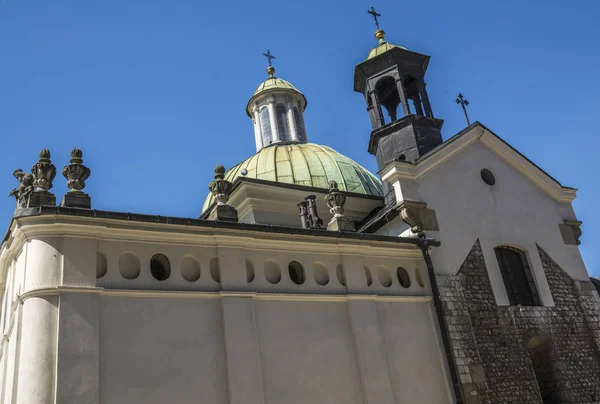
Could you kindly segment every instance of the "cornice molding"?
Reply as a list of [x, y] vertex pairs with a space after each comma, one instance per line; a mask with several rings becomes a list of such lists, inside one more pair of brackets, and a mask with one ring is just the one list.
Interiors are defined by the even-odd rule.
[[[123, 241], [143, 243], [157, 243], [171, 245], [183, 245], [212, 248], [235, 248], [256, 251], [274, 251], [290, 253], [300, 252], [333, 255], [375, 256], [389, 258], [422, 258], [421, 250], [415, 245], [407, 243], [388, 243], [371, 240], [362, 240], [322, 237], [300, 234], [267, 233], [256, 231], [241, 231], [234, 229], [206, 228], [182, 226], [160, 223], [151, 223], [129, 222], [107, 219], [58, 216], [37, 216], [16, 219], [20, 226], [13, 232], [13, 237], [23, 241], [43, 237], [57, 237], [88, 238], [109, 241]], [[18, 243], [12, 242], [8, 251], [15, 251]]]
[[216, 299], [228, 297], [242, 297], [260, 300], [283, 301], [311, 301], [334, 302], [357, 301], [378, 301], [408, 303], [427, 303], [432, 300], [432, 296], [418, 295], [377, 295], [371, 294], [367, 295], [355, 294], [336, 295], [326, 294], [305, 294], [283, 293], [264, 293], [237, 291], [233, 292], [227, 291], [210, 292], [202, 291], [188, 291], [148, 290], [110, 289], [87, 287], [55, 287], [51, 288], [43, 288], [30, 290], [20, 295], [17, 299], [21, 304], [26, 300], [34, 297], [49, 296], [58, 296], [62, 293], [75, 293], [98, 294], [102, 296], [137, 297], [143, 298], [154, 297], [177, 299]]

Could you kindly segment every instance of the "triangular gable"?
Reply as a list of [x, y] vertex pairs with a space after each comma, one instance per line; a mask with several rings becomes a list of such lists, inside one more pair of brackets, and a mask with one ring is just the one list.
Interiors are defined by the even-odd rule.
[[399, 161], [389, 164], [379, 172], [383, 180], [387, 181], [404, 180], [418, 180], [434, 170], [473, 143], [479, 141], [488, 148], [558, 202], [569, 203], [575, 199], [577, 189], [563, 186], [556, 180], [494, 133], [479, 122], [475, 122], [471, 125], [425, 155], [414, 163]]

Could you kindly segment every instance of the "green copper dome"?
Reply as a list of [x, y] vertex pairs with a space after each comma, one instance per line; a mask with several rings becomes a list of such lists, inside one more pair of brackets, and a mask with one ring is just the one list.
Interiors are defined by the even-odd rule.
[[[302, 110], [306, 109], [307, 102], [306, 97], [295, 87], [289, 82], [280, 78], [275, 77], [270, 73], [270, 77], [260, 84], [249, 101], [246, 108], [247, 113], [249, 117], [252, 117], [250, 107], [253, 101], [259, 96], [266, 93], [276, 91], [290, 91], [295, 93], [302, 97], [303, 101]], [[272, 71], [274, 74], [274, 68], [270, 67]]]
[[367, 60], [371, 59], [393, 48], [399, 48], [405, 50], [406, 50], [406, 48], [401, 46], [399, 46], [383, 41], [377, 47], [372, 49], [369, 54], [367, 58]]
[[[342, 155], [329, 147], [310, 143], [303, 144], [286, 144], [274, 145], [261, 149], [258, 153], [233, 167], [227, 171], [225, 179], [233, 182], [238, 177], [242, 177], [317, 188], [328, 189], [329, 180], [336, 180], [341, 191], [368, 195], [379, 196], [383, 195], [381, 183], [377, 177], [349, 158]], [[203, 211], [207, 209], [213, 202], [213, 197], [210, 193], [204, 202]], [[243, 176], [241, 170], [246, 170], [247, 174]]]
[[300, 91], [295, 88], [292, 84], [287, 81], [280, 78], [274, 77], [270, 77], [260, 84], [256, 90], [253, 95], [254, 96], [261, 94], [261, 93], [276, 89], [281, 89], [292, 90], [300, 93]]
[[395, 45], [385, 41], [385, 32], [382, 30], [376, 30], [375, 36], [379, 42], [377, 47], [372, 49], [369, 54], [366, 60], [368, 60], [380, 55], [385, 52], [390, 50], [394, 48], [400, 48], [398, 49], [408, 50], [404, 47]]

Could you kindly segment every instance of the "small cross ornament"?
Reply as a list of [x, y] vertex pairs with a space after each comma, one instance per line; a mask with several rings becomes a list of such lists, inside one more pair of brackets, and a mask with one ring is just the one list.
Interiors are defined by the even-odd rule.
[[376, 26], [378, 30], [380, 29], [378, 19], [381, 15], [375, 11], [374, 7], [372, 6], [370, 10], [366, 11], [373, 16]]
[[463, 97], [462, 93], [459, 93], [459, 94], [456, 100], [456, 103], [461, 105], [467, 122], [468, 126], [470, 126], [470, 122], [466, 108], [469, 104], [469, 101]]
[[270, 49], [265, 53], [263, 53], [263, 57], [264, 55], [268, 60], [268, 65], [271, 66], [272, 66], [272, 59], [273, 59], [277, 58], [275, 56], [271, 54]]

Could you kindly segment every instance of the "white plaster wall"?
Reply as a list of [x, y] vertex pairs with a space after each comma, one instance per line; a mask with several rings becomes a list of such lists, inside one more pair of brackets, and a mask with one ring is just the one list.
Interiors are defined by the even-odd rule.
[[203, 402], [218, 404], [228, 403], [227, 382], [220, 301], [213, 299], [189, 299], [122, 297], [102, 297], [100, 303], [100, 404], [154, 404], [175, 403], [182, 404]]
[[305, 404], [363, 403], [360, 377], [346, 302], [323, 303], [279, 301], [259, 301], [255, 302], [256, 307], [257, 329], [265, 390], [265, 403], [270, 404], [288, 403]]
[[98, 304], [99, 294], [93, 293], [76, 293], [63, 292], [60, 297], [58, 321], [57, 370], [56, 385], [56, 404], [67, 404], [79, 402], [89, 404], [99, 404], [98, 376], [99, 368], [99, 308]]
[[[477, 238], [495, 246], [504, 244], [521, 246], [529, 250], [537, 243], [549, 253], [564, 270], [577, 279], [587, 279], [587, 274], [577, 247], [564, 245], [558, 226], [565, 219], [575, 218], [570, 204], [558, 203], [487, 147], [478, 142], [471, 145], [458, 155], [421, 180], [420, 191], [428, 206], [436, 210], [440, 228], [439, 237], [445, 241], [440, 248], [436, 249], [435, 258], [443, 256], [446, 263], [444, 271], [455, 272]], [[491, 170], [497, 180], [495, 186], [489, 186], [481, 180], [480, 171], [483, 167]]]
[[62, 276], [62, 284], [70, 286], [95, 286], [96, 282], [96, 254], [98, 240], [88, 238], [64, 237], [62, 245], [62, 251], [64, 258]]
[[[571, 205], [557, 202], [481, 142], [475, 142], [419, 180], [419, 193], [430, 209], [435, 209], [439, 225], [440, 232], [427, 232], [428, 236], [441, 240], [441, 246], [432, 250], [432, 257], [436, 272], [442, 274], [456, 274], [476, 240], [480, 240], [494, 293], [499, 304], [509, 304], [496, 258], [493, 250], [495, 246], [510, 245], [526, 251], [542, 302], [546, 305], [552, 305], [553, 301], [543, 271], [537, 250], [536, 243], [541, 247], [574, 279], [585, 280], [589, 279], [577, 246], [564, 245], [558, 225], [565, 219], [575, 218]], [[492, 186], [485, 184], [479, 175], [482, 168], [490, 169], [496, 178], [496, 184]]]
[[429, 303], [420, 302], [401, 304], [396, 304], [389, 302], [378, 302], [378, 310], [392, 387], [396, 403], [436, 403], [451, 402], [452, 398], [445, 372], [445, 365], [440, 346], [434, 327], [433, 314]]
[[[2, 399], [2, 403], [10, 404], [14, 403], [13, 398], [16, 398], [16, 376], [18, 369], [18, 362], [17, 360], [18, 354], [17, 350], [18, 346], [18, 321], [16, 325], [7, 336], [8, 338], [4, 343], [5, 348], [3, 349], [4, 353], [2, 360], [2, 365], [4, 369], [3, 376], [3, 382], [2, 386], [3, 390]], [[18, 314], [16, 318], [20, 318]]]
[[[360, 241], [353, 254], [345, 253], [332, 240], [331, 251], [305, 241], [295, 251], [290, 243], [284, 248], [276, 237], [262, 243], [263, 249], [220, 245], [216, 236], [212, 246], [205, 238], [202, 243], [119, 241], [116, 229], [111, 240], [57, 236], [33, 239], [24, 245], [25, 251], [11, 265], [7, 293], [16, 296], [18, 290], [41, 294], [24, 298], [22, 324], [17, 309], [15, 322], [4, 344], [2, 357], [3, 403], [52, 402], [47, 397], [56, 397], [56, 404], [79, 402], [106, 404], [195, 403], [199, 401], [214, 403], [361, 403], [372, 402], [391, 403], [393, 378], [386, 382], [378, 380], [391, 369], [406, 367], [404, 355], [391, 356], [383, 341], [417, 337], [424, 341], [437, 338], [430, 317], [414, 315], [389, 319], [414, 329], [414, 334], [407, 336], [382, 323], [384, 317], [377, 315], [375, 295], [404, 297], [389, 304], [403, 306], [430, 294], [429, 283], [419, 286], [415, 280], [415, 268], [425, 269], [422, 259], [414, 258], [414, 251], [392, 248], [386, 253]], [[139, 278], [124, 280], [118, 269], [118, 256], [125, 251], [134, 252], [141, 262]], [[157, 253], [165, 254], [171, 262], [171, 275], [167, 281], [155, 281], [150, 272], [150, 258]], [[201, 278], [191, 283], [181, 276], [180, 259], [192, 254], [201, 265]], [[281, 269], [281, 281], [275, 285], [268, 283], [264, 275], [264, 263], [268, 258], [277, 262]], [[301, 262], [307, 282], [295, 286], [286, 269], [291, 260]], [[329, 283], [323, 287], [314, 281], [314, 262], [322, 263], [328, 270]], [[95, 280], [97, 250], [106, 255], [109, 270], [103, 278]], [[210, 274], [210, 260], [220, 256], [222, 284], [215, 283]], [[404, 267], [412, 279], [408, 289], [400, 285], [395, 272], [398, 266]], [[379, 281], [377, 267], [388, 267], [391, 285], [385, 288]], [[243, 287], [231, 296], [198, 291], [215, 290], [228, 286]], [[421, 373], [420, 384], [443, 383], [432, 370], [431, 374]], [[255, 277], [249, 285], [246, 281], [246, 260], [253, 262]], [[342, 295], [350, 292], [372, 295], [359, 297], [354, 306]], [[347, 286], [340, 284], [335, 268], [341, 264], [344, 269]], [[372, 285], [368, 287], [364, 267], [370, 269]], [[298, 294], [294, 297], [280, 296], [272, 292]], [[24, 343], [19, 346], [19, 330], [23, 331]], [[264, 289], [268, 294], [245, 293]], [[255, 374], [245, 379], [244, 370]], [[108, 290], [93, 289], [94, 283]], [[183, 293], [173, 291], [182, 289], [193, 291]], [[65, 288], [57, 291], [55, 287], [62, 284]]]

